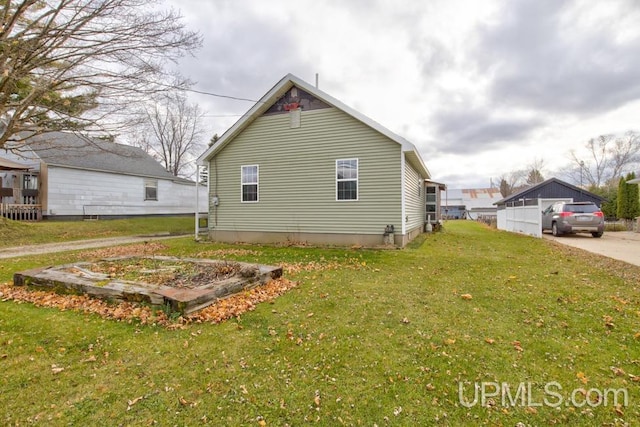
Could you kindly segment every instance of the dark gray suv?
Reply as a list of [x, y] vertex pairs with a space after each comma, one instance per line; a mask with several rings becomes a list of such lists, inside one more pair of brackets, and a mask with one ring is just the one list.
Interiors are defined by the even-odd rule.
[[567, 233], [589, 232], [594, 237], [598, 238], [602, 236], [604, 231], [604, 215], [598, 206], [591, 202], [556, 202], [542, 212], [542, 231], [550, 230], [555, 237]]

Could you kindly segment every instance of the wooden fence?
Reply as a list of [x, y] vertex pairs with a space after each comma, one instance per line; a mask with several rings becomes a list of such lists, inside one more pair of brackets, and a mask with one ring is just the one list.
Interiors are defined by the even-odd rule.
[[0, 216], [17, 221], [38, 221], [42, 220], [42, 205], [28, 204], [0, 204]]

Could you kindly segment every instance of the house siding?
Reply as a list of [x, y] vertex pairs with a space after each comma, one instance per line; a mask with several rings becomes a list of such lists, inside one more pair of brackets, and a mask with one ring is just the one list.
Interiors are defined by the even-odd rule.
[[[216, 194], [219, 198], [219, 206], [210, 205], [209, 226], [216, 231], [243, 233], [285, 233], [293, 236], [308, 233], [371, 235], [379, 236], [380, 242], [386, 225], [393, 224], [399, 232], [402, 220], [401, 203], [400, 145], [338, 109], [330, 108], [302, 112], [300, 127], [291, 129], [289, 114], [260, 116], [210, 161], [210, 201]], [[336, 201], [336, 159], [358, 159], [358, 201]], [[255, 203], [241, 203], [241, 169], [242, 165], [259, 165], [259, 201]]]
[[404, 174], [405, 224], [406, 234], [417, 229], [421, 232], [424, 226], [425, 220], [425, 199], [424, 179], [405, 159]]
[[[193, 213], [195, 205], [195, 186], [177, 183], [169, 180], [157, 179], [158, 187], [158, 201], [144, 201], [144, 185], [145, 179], [156, 179], [102, 172], [49, 166], [47, 179], [48, 201], [45, 216], [118, 215], [141, 215], [184, 214]], [[203, 212], [207, 210], [206, 187], [201, 186], [200, 210]]]

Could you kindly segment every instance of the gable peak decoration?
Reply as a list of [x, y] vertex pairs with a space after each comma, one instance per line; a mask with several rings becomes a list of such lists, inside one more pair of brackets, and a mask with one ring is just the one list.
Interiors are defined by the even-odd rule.
[[310, 93], [294, 85], [288, 90], [278, 99], [274, 103], [264, 114], [265, 115], [283, 114], [291, 111], [300, 110], [308, 111], [327, 108], [331, 108], [332, 107]]

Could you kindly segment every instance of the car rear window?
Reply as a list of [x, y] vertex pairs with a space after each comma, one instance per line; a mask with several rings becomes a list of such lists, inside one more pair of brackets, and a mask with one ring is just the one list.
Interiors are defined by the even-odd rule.
[[580, 213], [591, 213], [596, 212], [600, 209], [595, 205], [591, 204], [565, 204], [563, 209], [565, 212]]

